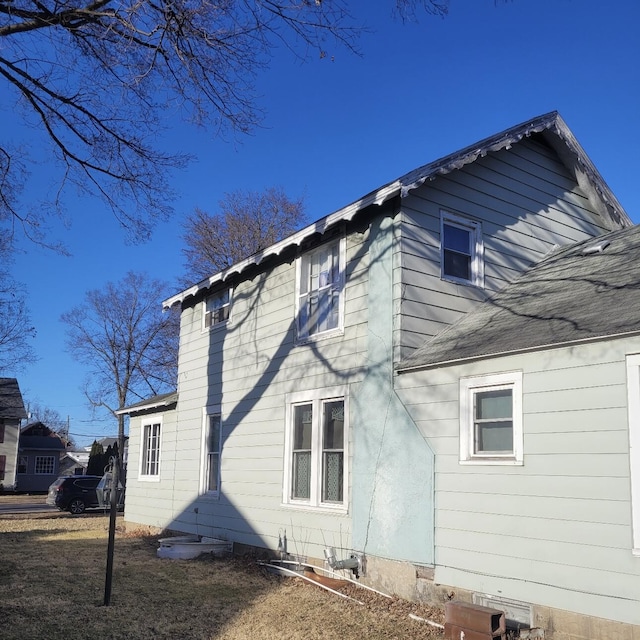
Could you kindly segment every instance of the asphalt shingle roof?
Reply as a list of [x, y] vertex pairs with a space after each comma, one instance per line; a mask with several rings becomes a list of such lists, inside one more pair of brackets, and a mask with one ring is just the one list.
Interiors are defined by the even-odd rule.
[[[640, 332], [640, 226], [634, 226], [581, 242], [555, 252], [459, 321], [420, 347], [398, 366], [398, 370], [430, 367], [464, 360], [481, 358], [621, 335]], [[601, 252], [585, 253], [585, 248], [608, 245]]]
[[0, 380], [0, 419], [26, 419], [27, 415], [17, 379], [2, 377]]

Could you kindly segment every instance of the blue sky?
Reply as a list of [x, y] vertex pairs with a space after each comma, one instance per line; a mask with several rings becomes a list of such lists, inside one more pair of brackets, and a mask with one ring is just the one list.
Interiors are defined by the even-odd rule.
[[[304, 195], [311, 220], [326, 215], [416, 167], [536, 115], [558, 109], [634, 222], [640, 221], [640, 199], [635, 158], [640, 147], [640, 4], [635, 0], [516, 0], [495, 5], [493, 0], [451, 0], [450, 14], [445, 20], [423, 15], [418, 24], [402, 24], [391, 19], [391, 2], [357, 0], [351, 3], [354, 14], [372, 30], [360, 39], [361, 58], [341, 49], [330, 50], [328, 58], [302, 62], [282, 47], [269, 69], [258, 77], [257, 88], [267, 118], [252, 135], [229, 142], [172, 119], [165, 144], [172, 150], [190, 152], [198, 159], [171, 180], [179, 196], [172, 221], [158, 227], [151, 241], [141, 246], [127, 245], [123, 233], [100, 201], [70, 200], [71, 230], [56, 229], [74, 255], [65, 258], [26, 243], [14, 266], [14, 276], [28, 288], [32, 319], [38, 332], [34, 345], [40, 359], [18, 378], [24, 396], [67, 417], [78, 445], [90, 444], [94, 437], [115, 434], [115, 422], [93, 420], [80, 388], [87, 371], [65, 352], [65, 332], [59, 316], [82, 302], [86, 291], [120, 280], [127, 271], [145, 271], [162, 280], [175, 281], [183, 271], [181, 222], [196, 206], [212, 212], [225, 192], [281, 185], [291, 197]], [[19, 123], [7, 121], [5, 110], [0, 137]], [[36, 179], [46, 179], [46, 164], [42, 165]]]

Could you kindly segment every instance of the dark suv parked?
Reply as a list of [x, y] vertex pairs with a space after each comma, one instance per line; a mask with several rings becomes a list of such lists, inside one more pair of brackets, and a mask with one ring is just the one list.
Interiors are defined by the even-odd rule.
[[61, 510], [66, 510], [73, 514], [80, 514], [84, 512], [86, 508], [95, 508], [100, 506], [96, 492], [96, 488], [102, 477], [96, 476], [83, 475], [81, 476], [69, 476], [61, 477], [54, 481], [50, 486], [46, 500], [46, 504], [58, 507]]

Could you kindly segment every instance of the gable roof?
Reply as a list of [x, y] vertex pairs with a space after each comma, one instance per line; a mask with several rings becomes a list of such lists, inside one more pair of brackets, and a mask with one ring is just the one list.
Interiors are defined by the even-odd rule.
[[66, 447], [60, 436], [40, 421], [36, 421], [23, 427], [20, 434], [19, 447], [21, 451], [31, 449], [64, 450]]
[[420, 347], [397, 367], [399, 371], [439, 366], [477, 359], [548, 348], [640, 333], [640, 226], [634, 226], [584, 241], [558, 250], [486, 301], [476, 309]]
[[14, 419], [19, 420], [26, 419], [27, 415], [17, 379], [2, 377], [0, 380], [0, 419]]
[[632, 225], [630, 219], [558, 112], [554, 111], [522, 123], [414, 170], [382, 186], [343, 208], [323, 218], [282, 240], [177, 294], [163, 302], [163, 307], [167, 309], [192, 297], [212, 286], [263, 262], [267, 257], [279, 255], [289, 248], [298, 246], [316, 234], [322, 234], [343, 221], [350, 221], [360, 211], [371, 205], [380, 205], [395, 197], [405, 198], [409, 192], [438, 177], [459, 169], [490, 153], [510, 148], [524, 138], [537, 134], [541, 134], [576, 180], [602, 218], [604, 226], [610, 230]]

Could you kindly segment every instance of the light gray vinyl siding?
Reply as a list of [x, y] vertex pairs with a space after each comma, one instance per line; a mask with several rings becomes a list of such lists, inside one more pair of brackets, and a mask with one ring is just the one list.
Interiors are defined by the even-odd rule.
[[[253, 279], [239, 282], [234, 287], [230, 322], [209, 330], [202, 331], [203, 302], [197, 302], [182, 312], [179, 372], [179, 401], [176, 413], [177, 428], [164, 426], [161, 482], [134, 482], [133, 496], [127, 495], [126, 519], [181, 531], [228, 538], [236, 542], [274, 549], [285, 532], [290, 554], [322, 557], [325, 544], [348, 550], [351, 540], [350, 514], [283, 505], [283, 473], [288, 463], [284, 460], [286, 393], [340, 386], [348, 390], [362, 378], [366, 345], [367, 256], [361, 254], [366, 235], [357, 233], [347, 237], [346, 252], [347, 269], [343, 334], [302, 344], [296, 343], [295, 320], [296, 261], [277, 265]], [[202, 462], [202, 431], [204, 407], [221, 406], [223, 442], [221, 461], [221, 492], [219, 497], [199, 496], [199, 479]], [[173, 482], [174, 491], [165, 491], [165, 480]], [[132, 455], [139, 455], [139, 443], [134, 444]], [[351, 478], [345, 478], [345, 488], [348, 492]], [[154, 507], [145, 506], [152, 495]]]
[[[435, 492], [436, 514], [436, 582], [476, 591], [635, 624], [640, 624], [640, 558], [632, 556], [629, 448], [625, 354], [640, 352], [640, 338], [631, 338], [496, 359], [398, 376], [397, 390], [420, 429], [436, 452]], [[524, 462], [523, 466], [459, 465], [459, 377], [522, 370], [523, 374]]]
[[[527, 139], [508, 150], [492, 153], [457, 171], [441, 176], [410, 193], [401, 203], [402, 210], [397, 222], [400, 258], [397, 262], [396, 289], [394, 294], [399, 301], [400, 316], [395, 331], [396, 359], [405, 357], [426, 340], [459, 318], [487, 295], [513, 280], [557, 245], [565, 245], [604, 232], [605, 226], [581, 190], [549, 147]], [[484, 250], [484, 289], [442, 280], [440, 268], [440, 220], [441, 210], [481, 222]]]

